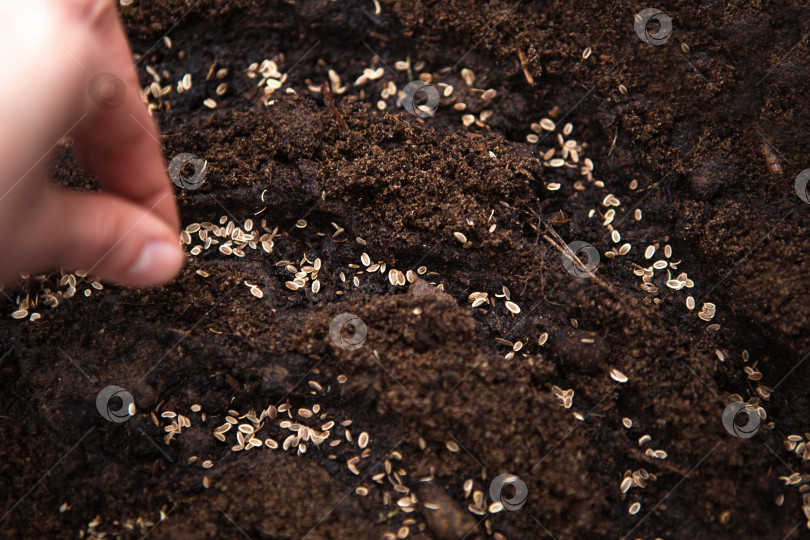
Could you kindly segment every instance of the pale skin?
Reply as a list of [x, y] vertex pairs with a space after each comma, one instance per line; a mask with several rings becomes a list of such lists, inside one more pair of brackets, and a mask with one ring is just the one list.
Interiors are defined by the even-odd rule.
[[[142, 287], [168, 282], [179, 272], [184, 256], [178, 241], [179, 218], [171, 182], [168, 178], [155, 124], [138, 94], [140, 85], [130, 49], [113, 0], [0, 0], [0, 45], [3, 76], [0, 80], [0, 106], [3, 112], [0, 127], [0, 284], [12, 283], [20, 273], [37, 274], [59, 269], [87, 271], [107, 282]], [[66, 136], [70, 138], [78, 166], [97, 178], [101, 191], [93, 192], [60, 189], [48, 177], [52, 152]], [[107, 73], [124, 82], [117, 87], [110, 81], [98, 88], [91, 84], [96, 76]]]

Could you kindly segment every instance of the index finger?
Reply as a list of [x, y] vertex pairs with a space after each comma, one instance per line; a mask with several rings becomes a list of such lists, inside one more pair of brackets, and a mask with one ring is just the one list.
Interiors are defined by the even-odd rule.
[[88, 2], [92, 5], [85, 13], [74, 15], [82, 18], [78, 23], [85, 28], [84, 39], [88, 39], [95, 52], [87, 66], [88, 82], [88, 101], [91, 111], [78, 128], [75, 140], [76, 158], [84, 169], [97, 176], [102, 188], [147, 208], [154, 206], [153, 212], [175, 229], [179, 228], [179, 218], [171, 184], [166, 172], [156, 126], [139, 96], [140, 86], [128, 42], [113, 2], [109, 0]]

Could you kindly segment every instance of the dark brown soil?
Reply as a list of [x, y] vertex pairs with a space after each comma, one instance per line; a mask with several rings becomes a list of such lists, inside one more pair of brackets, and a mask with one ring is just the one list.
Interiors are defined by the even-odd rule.
[[[244, 259], [209, 250], [192, 257], [175, 282], [148, 292], [111, 287], [67, 300], [34, 323], [4, 317], [0, 327], [0, 416], [2, 495], [0, 530], [4, 538], [73, 538], [103, 533], [120, 538], [378, 538], [407, 524], [411, 538], [551, 538], [782, 539], [808, 536], [801, 488], [779, 478], [810, 471], [810, 466], [783, 446], [787, 435], [809, 433], [808, 408], [810, 298], [810, 208], [794, 194], [794, 179], [810, 162], [809, 9], [798, 2], [671, 2], [657, 6], [673, 18], [674, 34], [662, 47], [645, 44], [633, 32], [633, 14], [648, 6], [629, 2], [381, 1], [379, 16], [372, 1], [201, 2], [139, 1], [120, 9], [146, 84], [148, 64], [173, 88], [157, 112], [167, 158], [186, 151], [206, 158], [209, 173], [201, 189], [177, 193], [184, 223], [252, 218], [280, 231], [272, 254], [249, 249]], [[211, 436], [231, 408], [243, 413], [286, 402], [296, 410], [317, 403], [330, 420], [352, 420], [353, 443], [309, 448], [304, 455], [263, 448], [235, 453]], [[433, 118], [419, 120], [388, 99], [385, 113], [375, 106], [389, 79], [402, 89], [410, 75], [387, 68], [408, 56], [436, 81], [453, 85], [462, 113], [445, 99]], [[570, 123], [603, 189], [577, 173], [545, 166], [539, 152], [555, 144], [556, 133], [534, 149], [524, 138], [543, 116]], [[489, 482], [502, 472], [517, 475], [529, 488], [525, 507], [482, 516], [469, 512], [462, 486], [469, 477], [489, 501]], [[760, 384], [776, 389], [762, 405], [768, 416], [752, 439], [732, 437], [720, 418], [733, 393], [749, 400]], [[644, 292], [633, 268], [660, 259], [667, 243], [695, 289]], [[544, 222], [565, 240], [591, 242], [602, 256], [595, 279], [577, 279], [567, 272]], [[132, 392], [139, 412], [123, 424], [108, 422], [96, 411], [96, 394], [110, 384]], [[288, 290], [283, 258], [299, 266], [303, 255], [322, 260], [320, 293]], [[367, 340], [357, 351], [340, 348], [329, 337], [330, 321], [348, 311], [368, 325]], [[246, 68], [267, 58], [289, 77], [270, 107]], [[357, 267], [362, 253], [403, 272], [425, 266], [428, 272], [403, 288]], [[386, 457], [420, 501], [413, 513], [404, 513], [387, 478], [378, 484], [370, 477], [384, 471]], [[93, 180], [76, 168], [69, 146], [57, 154], [53, 174], [68, 187], [93, 187]], [[187, 415], [193, 424], [167, 445], [149, 413], [171, 410]], [[623, 239], [615, 245], [597, 213], [608, 193], [621, 200], [614, 223]], [[335, 97], [338, 113], [317, 92], [331, 68], [348, 89]], [[370, 435], [369, 452], [353, 475], [347, 466], [363, 430]], [[649, 472], [647, 487], [620, 492], [625, 471]], [[384, 67], [384, 76], [359, 88], [351, 84], [369, 67]], [[474, 89], [496, 89], [492, 100], [464, 84], [461, 68], [475, 71]], [[574, 389], [573, 407], [564, 409], [551, 388]], [[522, 311], [513, 316], [498, 295], [505, 285]], [[470, 309], [469, 294], [487, 291], [494, 303]], [[711, 323], [695, 316], [703, 301], [718, 305]], [[492, 110], [485, 123], [464, 127], [460, 117]], [[186, 72], [193, 75], [192, 90], [178, 96], [175, 86]], [[630, 254], [610, 259], [603, 253], [628, 241]], [[526, 344], [512, 359], [498, 338]], [[39, 286], [30, 280], [6, 290], [13, 297]], [[276, 421], [262, 431], [280, 442], [286, 436]], [[230, 70], [225, 80], [206, 79], [212, 65]], [[618, 384], [608, 375], [612, 368], [627, 374], [630, 382]], [[757, 383], [742, 368], [755, 364], [764, 377]], [[666, 460], [647, 456], [646, 448], [666, 450]], [[264, 298], [254, 298], [243, 281], [258, 285]], [[650, 262], [642, 254], [651, 243], [660, 247]], [[689, 293], [699, 302], [692, 313], [683, 304]], [[465, 249], [453, 233], [462, 232], [471, 244]], [[223, 80], [229, 89], [221, 98], [214, 91]], [[202, 105], [211, 96], [219, 103], [214, 111]], [[197, 402], [208, 417], [189, 412]]]

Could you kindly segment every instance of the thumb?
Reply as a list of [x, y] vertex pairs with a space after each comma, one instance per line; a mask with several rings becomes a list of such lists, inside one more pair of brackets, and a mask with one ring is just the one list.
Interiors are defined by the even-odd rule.
[[[23, 245], [37, 252], [32, 254], [30, 268], [51, 268], [55, 266], [85, 271], [94, 276], [119, 284], [140, 287], [152, 286], [170, 281], [180, 270], [184, 257], [176, 232], [147, 208], [110, 194], [65, 191], [49, 187], [31, 218], [34, 222], [27, 229], [30, 236]], [[154, 202], [153, 207], [158, 206], [159, 200]]]

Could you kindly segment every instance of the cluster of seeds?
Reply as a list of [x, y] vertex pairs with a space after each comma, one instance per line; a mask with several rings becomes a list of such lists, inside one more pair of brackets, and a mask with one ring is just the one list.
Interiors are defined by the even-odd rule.
[[[620, 489], [623, 494], [625, 494], [634, 487], [637, 487], [643, 489], [647, 486], [647, 482], [651, 480], [656, 481], [656, 476], [648, 473], [645, 469], [642, 468], [636, 471], [628, 470], [624, 473], [624, 477], [620, 484]], [[633, 515], [637, 514], [641, 509], [641, 502], [638, 501], [632, 502], [628, 508], [628, 514]]]
[[494, 307], [496, 306], [496, 302], [495, 298], [500, 298], [504, 299], [504, 305], [507, 310], [514, 315], [519, 314], [521, 311], [519, 305], [511, 301], [511, 294], [509, 290], [506, 286], [502, 286], [501, 292], [494, 294], [494, 297], [490, 297], [488, 292], [473, 292], [468, 297], [468, 301], [471, 302], [471, 307], [480, 309], [483, 305], [488, 304]]
[[810, 433], [805, 433], [804, 436], [794, 434], [788, 435], [784, 441], [784, 445], [786, 450], [793, 453], [798, 457], [804, 461], [810, 460]]
[[620, 489], [622, 493], [626, 493], [635, 486], [641, 489], [645, 489], [649, 480], [654, 481], [658, 478], [654, 475], [649, 474], [645, 469], [641, 468], [636, 471], [628, 470], [624, 473], [624, 477], [620, 485]]
[[[26, 274], [19, 275], [25, 283], [35, 290], [24, 295], [16, 295], [14, 302], [17, 308], [11, 314], [12, 318], [20, 320], [25, 319], [35, 321], [41, 318], [40, 310], [47, 308], [54, 309], [64, 300], [72, 298], [80, 290], [85, 297], [90, 297], [94, 291], [103, 290], [102, 282], [92, 278], [87, 278], [86, 272], [78, 271], [69, 274], [63, 271], [57, 274], [31, 276]], [[0, 286], [0, 292], [4, 291]]]
[[[255, 410], [241, 415], [235, 410], [229, 410], [224, 423], [214, 430], [213, 435], [219, 442], [228, 442], [226, 434], [235, 428], [235, 444], [230, 447], [233, 452], [245, 451], [264, 446], [270, 449], [295, 450], [299, 455], [307, 452], [308, 444], [318, 447], [329, 439], [336, 424], [335, 420], [328, 419], [326, 414], [317, 403], [310, 408], [303, 407], [295, 410], [288, 402], [277, 407], [270, 405], [257, 418]], [[259, 432], [264, 426], [273, 423], [277, 426], [281, 443], [271, 437], [260, 438]], [[370, 450], [366, 449], [368, 442], [368, 434], [364, 432], [358, 438], [358, 446], [364, 450], [362, 457], [368, 457]], [[335, 437], [329, 443], [328, 447], [336, 447], [343, 441]], [[351, 432], [345, 428], [344, 434], [348, 442], [352, 441]], [[352, 424], [352, 420], [345, 420], [339, 425], [346, 428]], [[288, 415], [288, 419], [276, 421], [281, 413]], [[315, 381], [310, 381], [310, 386], [316, 385], [321, 390], [321, 385]], [[305, 422], [318, 424], [315, 426], [307, 426]]]
[[469, 478], [463, 482], [462, 488], [464, 493], [465, 499], [473, 499], [467, 504], [468, 511], [477, 516], [482, 516], [488, 514], [494, 514], [504, 510], [503, 502], [495, 501], [487, 504], [483, 489], [476, 489], [475, 483], [473, 479]]
[[[115, 520], [107, 523], [99, 514], [83, 528], [78, 531], [78, 539], [91, 538], [96, 539], [129, 537], [130, 533], [134, 533], [140, 537], [147, 535], [156, 524], [165, 520], [167, 516], [166, 511], [160, 510], [156, 521], [139, 517], [133, 519]], [[60, 513], [70, 510], [70, 505], [64, 503], [59, 510]], [[101, 528], [105, 528], [102, 532]]]
[[314, 293], [318, 293], [321, 288], [321, 283], [317, 276], [322, 267], [322, 263], [321, 259], [317, 257], [311, 261], [305, 253], [299, 263], [300, 268], [293, 265], [291, 261], [283, 260], [277, 262], [275, 266], [284, 267], [286, 271], [293, 275], [293, 279], [285, 282], [285, 287], [290, 290], [294, 291], [306, 289], [311, 280], [310, 290]]
[[557, 386], [552, 386], [552, 394], [560, 401], [560, 405], [566, 409], [568, 409], [572, 406], [574, 394], [574, 389], [563, 390]]
[[287, 79], [287, 74], [282, 74], [278, 69], [276, 62], [264, 58], [261, 64], [253, 63], [246, 69], [246, 74], [249, 79], [254, 79], [259, 78], [258, 87], [264, 87], [264, 93], [268, 96], [283, 86]]
[[[663, 450], [655, 450], [651, 448], [647, 448], [645, 451], [645, 455], [652, 458], [659, 459], [666, 459], [668, 456], [667, 452]], [[639, 438], [638, 442], [639, 446], [643, 446], [647, 445], [652, 441], [652, 437], [647, 433]]]
[[[755, 390], [756, 396], [751, 397], [747, 402], [747, 406], [755, 410], [763, 421], [767, 418], [767, 414], [764, 408], [759, 405], [762, 401], [766, 401], [770, 400], [773, 389], [766, 385], [759, 383]], [[750, 359], [750, 355], [747, 350], [743, 350], [741, 355], [743, 361], [746, 365], [743, 366], [743, 370], [750, 381], [759, 382], [763, 377], [763, 373], [757, 368], [758, 360], [751, 365], [747, 365]], [[737, 394], [731, 395], [731, 401], [745, 401]], [[769, 423], [766, 427], [773, 429], [774, 423]]]
[[[245, 249], [256, 250], [260, 248], [267, 253], [272, 253], [274, 246], [274, 240], [278, 233], [278, 226], [271, 230], [264, 219], [261, 220], [261, 228], [263, 232], [254, 229], [253, 219], [247, 219], [242, 226], [229, 219], [227, 215], [223, 215], [219, 221], [219, 225], [210, 222], [192, 223], [183, 230], [180, 235], [181, 244], [192, 246], [189, 253], [195, 257], [208, 250], [213, 246], [217, 246], [220, 253], [229, 256], [245, 257]], [[194, 246], [195, 238], [200, 242]]]
[[[810, 530], [810, 474], [802, 474], [797, 471], [788, 476], [782, 476], [778, 478], [784, 482], [785, 486], [794, 486], [798, 489], [802, 496], [802, 517], [806, 520], [805, 525]], [[781, 506], [784, 502], [785, 496], [781, 493], [776, 500], [777, 505]], [[806, 438], [810, 439], [810, 435]]]

